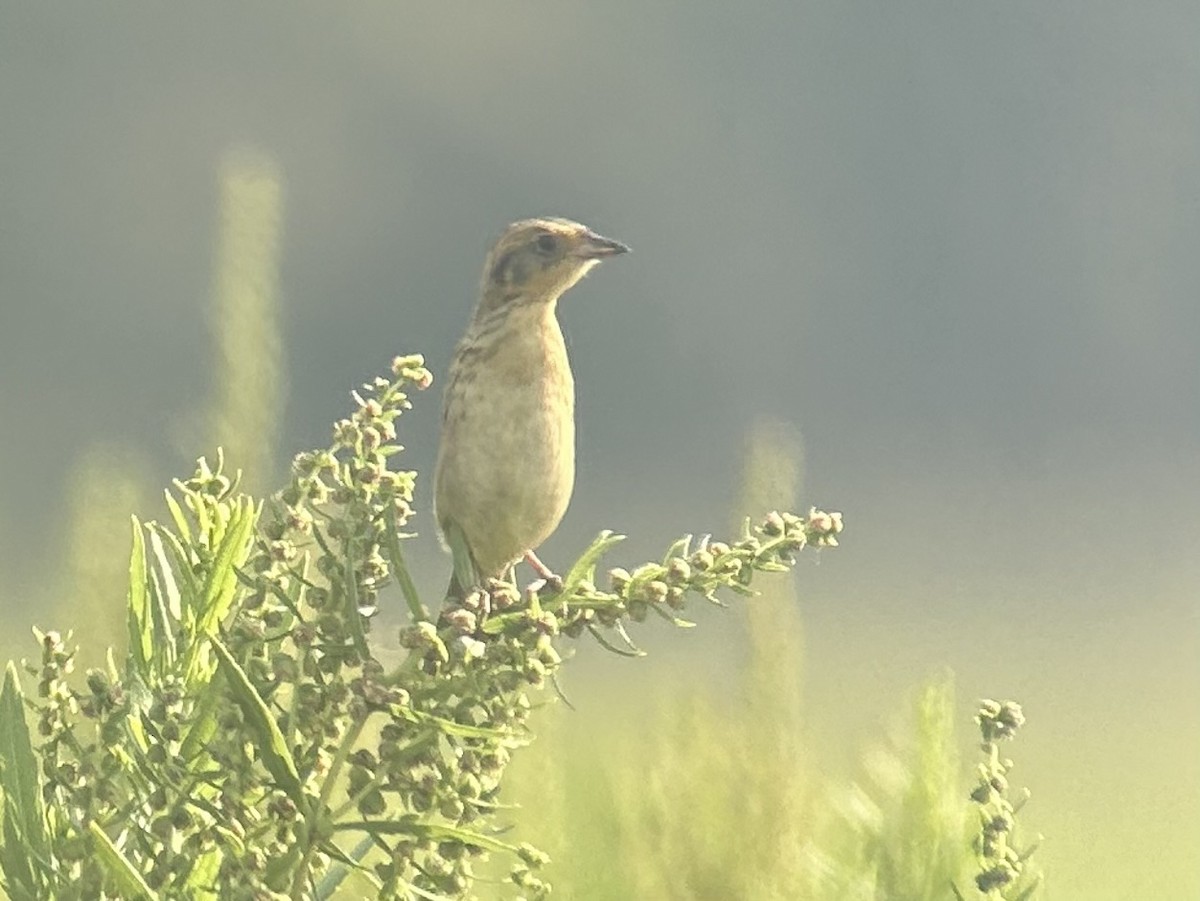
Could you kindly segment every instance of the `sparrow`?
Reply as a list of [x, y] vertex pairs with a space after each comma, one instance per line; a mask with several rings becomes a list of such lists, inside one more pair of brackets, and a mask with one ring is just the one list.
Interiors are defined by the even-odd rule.
[[569, 504], [575, 479], [575, 411], [574, 380], [556, 311], [559, 298], [602, 260], [628, 252], [628, 246], [563, 218], [537, 218], [514, 222], [504, 232], [486, 257], [477, 305], [450, 365], [444, 397], [442, 429], [435, 474], [435, 514], [439, 530], [455, 559], [449, 594], [459, 596], [488, 580], [503, 578], [519, 560], [525, 559], [542, 578], [554, 578], [533, 552], [556, 530]]

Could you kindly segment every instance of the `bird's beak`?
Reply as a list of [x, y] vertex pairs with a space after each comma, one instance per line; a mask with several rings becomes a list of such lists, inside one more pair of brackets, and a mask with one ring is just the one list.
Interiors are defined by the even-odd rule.
[[602, 236], [594, 232], [589, 231], [581, 236], [576, 252], [581, 257], [585, 259], [601, 259], [629, 252], [630, 248], [621, 242]]

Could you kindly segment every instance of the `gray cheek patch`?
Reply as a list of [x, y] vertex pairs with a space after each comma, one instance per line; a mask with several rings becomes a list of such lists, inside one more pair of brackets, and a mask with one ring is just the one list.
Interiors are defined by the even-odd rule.
[[533, 262], [526, 253], [516, 250], [505, 253], [497, 261], [493, 270], [493, 281], [513, 285], [520, 285], [527, 281], [532, 273]]
[[505, 282], [508, 278], [506, 271], [511, 261], [514, 251], [508, 251], [495, 260], [489, 276], [489, 281], [493, 284], [499, 284]]

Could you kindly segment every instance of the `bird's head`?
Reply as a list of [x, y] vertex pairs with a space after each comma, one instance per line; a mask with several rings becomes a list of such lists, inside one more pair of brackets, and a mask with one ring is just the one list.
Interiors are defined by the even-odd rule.
[[482, 290], [483, 306], [491, 310], [518, 303], [552, 304], [599, 262], [608, 257], [628, 252], [629, 248], [620, 242], [604, 237], [576, 222], [559, 218], [538, 218], [519, 221], [508, 227], [488, 255], [484, 270]]

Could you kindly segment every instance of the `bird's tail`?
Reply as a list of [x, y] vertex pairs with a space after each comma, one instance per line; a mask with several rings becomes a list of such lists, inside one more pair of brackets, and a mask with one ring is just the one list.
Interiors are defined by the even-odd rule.
[[447, 598], [464, 598], [469, 591], [478, 584], [479, 580], [477, 569], [462, 529], [454, 521], [446, 522], [443, 529], [444, 539], [452, 554], [452, 570], [447, 591]]

